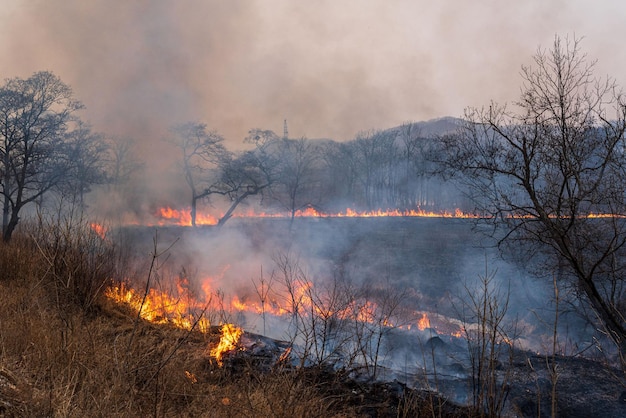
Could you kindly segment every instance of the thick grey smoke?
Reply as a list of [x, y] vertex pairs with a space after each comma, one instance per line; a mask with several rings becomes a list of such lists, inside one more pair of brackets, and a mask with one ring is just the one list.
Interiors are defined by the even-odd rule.
[[486, 104], [490, 99], [513, 100], [517, 94], [519, 66], [527, 61], [539, 45], [549, 46], [555, 34], [585, 36], [584, 48], [601, 62], [600, 72], [618, 74], [623, 65], [616, 53], [619, 40], [606, 34], [619, 32], [626, 5], [613, 1], [593, 5], [580, 1], [502, 3], [491, 0], [472, 2], [381, 1], [320, 1], [306, 4], [286, 0], [210, 1], [165, 1], [145, 0], [125, 2], [66, 0], [25, 1], [5, 0], [0, 16], [0, 48], [3, 58], [2, 77], [27, 76], [40, 69], [50, 69], [75, 88], [76, 94], [87, 105], [86, 117], [100, 130], [116, 135], [131, 136], [151, 145], [145, 148], [152, 151], [168, 125], [196, 118], [221, 132], [234, 146], [239, 144], [249, 128], [256, 127], [281, 131], [283, 118], [288, 118], [291, 136], [330, 137], [340, 140], [349, 139], [360, 130], [395, 126], [407, 120], [423, 120], [447, 115], [460, 116], [464, 107]]

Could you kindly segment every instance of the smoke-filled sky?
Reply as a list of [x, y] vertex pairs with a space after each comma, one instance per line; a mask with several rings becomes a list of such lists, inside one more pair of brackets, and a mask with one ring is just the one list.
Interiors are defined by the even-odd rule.
[[621, 85], [626, 85], [626, 54], [622, 53], [623, 24], [626, 13], [626, 2], [614, 0], [532, 0], [520, 1], [488, 0], [340, 0], [297, 1], [291, 0], [2, 0], [0, 15], [0, 77], [27, 77], [37, 70], [51, 70], [74, 88], [75, 94], [87, 107], [82, 116], [103, 133], [134, 138], [143, 143], [161, 140], [170, 125], [190, 120], [201, 121], [224, 135], [231, 146], [238, 146], [250, 128], [270, 129], [282, 135], [283, 119], [288, 119], [290, 137], [350, 139], [361, 130], [392, 127], [407, 121], [418, 121], [444, 116], [461, 116], [465, 106], [479, 106], [493, 99], [502, 102], [516, 99], [520, 83], [520, 66], [529, 62], [539, 46], [550, 47], [555, 35], [584, 37], [582, 46], [591, 58], [598, 58], [597, 75], [613, 75]]

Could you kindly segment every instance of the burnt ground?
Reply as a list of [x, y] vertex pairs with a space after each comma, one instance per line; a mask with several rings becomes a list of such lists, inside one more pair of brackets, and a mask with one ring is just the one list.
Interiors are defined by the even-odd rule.
[[[555, 395], [556, 415], [564, 417], [626, 417], [626, 389], [620, 382], [620, 371], [609, 367], [603, 363], [581, 357], [570, 357], [562, 356], [548, 357], [517, 350], [511, 358], [503, 358], [498, 367], [498, 373], [501, 379], [506, 374], [508, 383], [503, 391], [506, 401], [501, 416], [514, 417], [551, 417], [553, 382], [547, 367], [554, 365], [557, 372]], [[436, 412], [447, 417], [462, 417], [479, 415], [470, 408], [472, 380], [471, 371], [458, 363], [443, 365], [436, 372], [415, 368], [401, 372], [381, 369], [380, 378], [373, 380], [355, 369], [347, 370], [332, 364], [325, 367], [313, 367], [299, 371], [301, 378], [313, 385], [318, 385], [331, 396], [339, 396], [362, 416], [375, 417], [392, 417], [401, 416], [402, 406], [408, 403], [421, 403], [423, 408], [435, 408]], [[288, 343], [274, 340], [247, 332], [242, 339], [242, 351], [233, 352], [225, 359], [225, 367], [233, 374], [243, 373], [253, 363], [258, 370], [267, 370], [276, 366], [278, 359]], [[461, 346], [462, 341], [436, 339], [434, 351], [450, 355]], [[295, 364], [284, 369], [294, 372], [298, 369]]]
[[[271, 271], [271, 256], [280, 250], [290, 251], [306, 261], [314, 274], [338, 274], [364, 284], [384, 282], [404, 291], [413, 298], [417, 309], [453, 317], [459, 311], [453, 300], [461, 298], [471, 281], [491, 270], [511, 294], [509, 313], [529, 326], [522, 335], [523, 350], [517, 351], [511, 363], [508, 359], [501, 359], [501, 371], [510, 370], [512, 375], [507, 391], [506, 416], [550, 416], [553, 380], [548, 370], [548, 360], [545, 355], [549, 343], [551, 312], [551, 286], [535, 279], [517, 265], [502, 261], [495, 250], [484, 246], [483, 237], [475, 232], [471, 221], [458, 219], [384, 218], [361, 219], [298, 219], [290, 230], [288, 220], [233, 220], [220, 230], [213, 228], [159, 228], [159, 236], [164, 244], [180, 238], [173, 257], [185, 265], [199, 258], [216, 261], [211, 264], [230, 263], [232, 271], [240, 272], [236, 264], [263, 263], [264, 271]], [[568, 341], [569, 353], [583, 352], [579, 355], [554, 357], [558, 379], [556, 383], [557, 412], [559, 416], [588, 417], [613, 417], [626, 416], [625, 372], [608, 367], [605, 356], [594, 353], [594, 341], [598, 336], [591, 325], [575, 315], [562, 317], [561, 338]], [[469, 403], [471, 390], [471, 369], [467, 362], [467, 346], [442, 334], [434, 339], [420, 340], [434, 345], [439, 360], [436, 371], [422, 367], [421, 352], [411, 359], [411, 368], [398, 361], [392, 362], [389, 373], [382, 373], [385, 379], [363, 389], [371, 394], [384, 389], [396, 393], [406, 387], [421, 391], [441, 393], [450, 405]], [[130, 236], [143, 254], [149, 253], [154, 229], [134, 228]], [[259, 271], [259, 264], [249, 271]], [[354, 384], [364, 384], [357, 379]]]
[[[613, 369], [599, 362], [579, 357], [556, 356], [555, 361], [558, 378], [556, 384], [557, 412], [558, 416], [569, 417], [621, 417], [626, 416], [626, 389], [620, 381], [624, 382], [624, 373], [617, 369]], [[525, 353], [517, 356], [514, 362], [514, 375], [510, 387], [509, 401], [511, 409], [518, 412], [523, 416], [550, 416], [551, 402], [552, 381], [547, 366], [548, 359], [544, 356], [532, 355]]]

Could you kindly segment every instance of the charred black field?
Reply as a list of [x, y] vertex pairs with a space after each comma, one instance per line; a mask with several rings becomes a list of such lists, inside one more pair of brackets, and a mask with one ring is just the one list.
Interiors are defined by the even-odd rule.
[[[312, 267], [331, 269], [325, 273], [350, 275], [354, 279], [364, 283], [381, 282], [419, 285], [421, 292], [433, 297], [442, 296], [465, 279], [503, 266], [492, 243], [477, 230], [474, 220], [461, 219], [380, 217], [374, 218], [301, 218], [292, 223], [283, 219], [235, 219], [222, 228], [209, 226], [194, 228], [173, 226], [169, 227], [130, 227], [124, 229], [133, 243], [143, 251], [149, 249], [156, 234], [162, 248], [176, 242], [171, 249], [172, 254], [194, 264], [193, 257], [214, 259], [225, 264], [235, 262], [250, 264], [252, 268], [271, 268], [271, 255], [282, 252], [289, 252]], [[507, 276], [514, 270], [520, 275], [520, 270], [507, 264]], [[252, 264], [259, 261], [268, 262], [265, 266]], [[232, 253], [225, 254], [223, 248], [233, 249]], [[264, 260], [258, 256], [270, 256]]]

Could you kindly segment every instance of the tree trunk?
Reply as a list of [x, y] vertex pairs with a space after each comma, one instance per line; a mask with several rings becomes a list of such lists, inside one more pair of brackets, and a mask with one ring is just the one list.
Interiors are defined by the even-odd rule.
[[192, 196], [191, 207], [191, 214], [190, 212], [191, 218], [191, 223], [192, 227], [196, 226], [197, 206], [197, 198], [194, 193], [194, 196]]
[[5, 195], [4, 200], [3, 208], [2, 229], [3, 239], [6, 243], [5, 235], [6, 230], [7, 231], [9, 221], [10, 207], [10, 203], [7, 197]]
[[[616, 344], [622, 356], [626, 356], [626, 325], [620, 318], [619, 313], [616, 308], [603, 298], [598, 289], [592, 275], [586, 273], [579, 259], [575, 256], [567, 257], [567, 261], [578, 279], [578, 286], [584, 293], [590, 302], [593, 309], [606, 329], [609, 336]], [[564, 254], [577, 254], [576, 248], [568, 238], [555, 227], [549, 219], [545, 215], [544, 222], [553, 232], [553, 236], [560, 251]]]
[[[3, 239], [6, 243], [9, 240], [5, 238], [5, 234], [7, 230], [9, 221], [9, 217], [11, 212], [11, 207], [9, 197], [7, 193], [11, 180], [9, 173], [9, 164], [8, 155], [6, 152], [3, 160], [3, 164], [2, 168], [5, 173], [2, 179], [2, 187], [5, 194], [3, 196], [3, 208], [2, 227], [2, 231]], [[6, 149], [6, 143], [5, 146]]]
[[596, 313], [604, 325], [609, 336], [616, 344], [622, 356], [626, 359], [626, 327], [622, 320], [617, 317], [614, 307], [608, 305], [599, 293], [593, 281], [586, 278], [580, 278], [580, 285], [591, 303]]
[[[18, 223], [19, 219], [18, 214], [17, 216], [18, 211], [14, 210], [11, 214], [9, 221], [5, 225], [3, 221], [3, 240], [5, 243], [10, 241], [13, 233]], [[2, 217], [4, 218], [5, 213]]]
[[290, 215], [289, 230], [290, 231], [292, 230], [295, 219], [296, 208], [292, 208], [291, 211]]
[[241, 202], [248, 196], [257, 193], [249, 192], [245, 192], [240, 196], [235, 199], [227, 211], [219, 220], [217, 225], [218, 227], [222, 227], [225, 222], [231, 218], [234, 211]]

